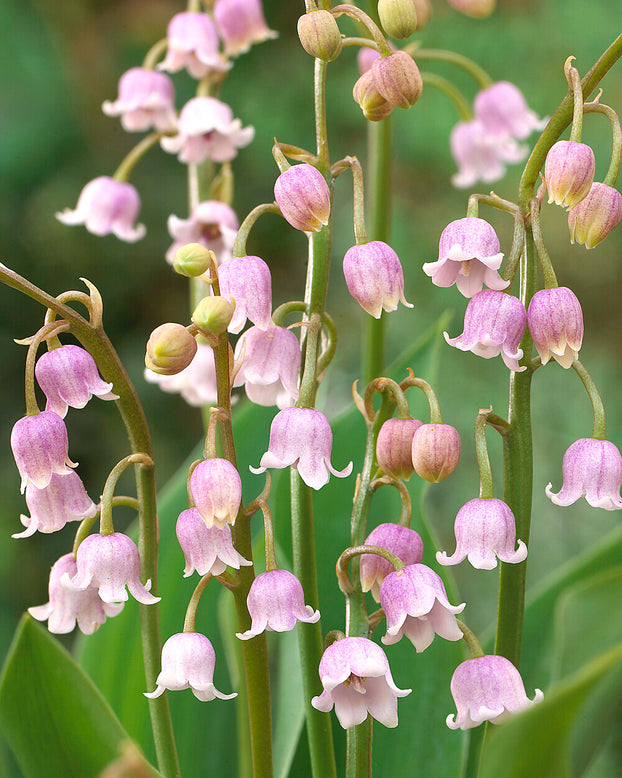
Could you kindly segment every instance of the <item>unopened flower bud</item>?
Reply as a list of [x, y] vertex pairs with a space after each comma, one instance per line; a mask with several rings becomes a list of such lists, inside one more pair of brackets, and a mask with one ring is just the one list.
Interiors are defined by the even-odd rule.
[[298, 21], [297, 28], [300, 41], [306, 52], [312, 56], [328, 62], [337, 58], [342, 48], [342, 38], [335, 18], [328, 10], [315, 10], [301, 16]]
[[423, 424], [414, 433], [412, 447], [412, 456], [414, 469], [420, 477], [432, 483], [438, 483], [452, 473], [458, 463], [461, 451], [460, 437], [456, 429], [448, 424]]
[[399, 39], [404, 39], [412, 35], [417, 28], [417, 15], [414, 0], [378, 0], [378, 12], [381, 23], [384, 30], [389, 36]]
[[370, 71], [372, 75], [376, 89], [390, 104], [396, 107], [409, 108], [418, 100], [422, 92], [422, 78], [418, 68], [411, 56], [403, 51], [399, 51], [386, 57], [381, 57], [375, 60]]
[[468, 16], [476, 18], [484, 18], [490, 15], [495, 10], [496, 4], [496, 0], [448, 0], [449, 4], [457, 10]]
[[622, 218], [622, 196], [615, 188], [595, 181], [586, 197], [569, 211], [568, 219], [571, 243], [576, 243], [584, 244], [587, 249], [591, 249], [600, 243], [618, 224]]
[[586, 144], [573, 141], [557, 141], [548, 153], [545, 164], [545, 179], [549, 196], [548, 203], [554, 202], [564, 207], [572, 208], [585, 198], [589, 192], [593, 182], [595, 170], [595, 159], [593, 150]]
[[412, 456], [412, 443], [415, 432], [422, 425], [421, 421], [414, 419], [407, 419], [391, 418], [384, 423], [379, 432], [376, 445], [376, 458], [381, 469], [389, 475], [395, 478], [408, 480], [414, 471]]
[[218, 335], [225, 332], [232, 318], [235, 308], [235, 303], [222, 296], [206, 296], [199, 303], [195, 309], [191, 317], [192, 321], [203, 331], [210, 332]]
[[192, 361], [197, 350], [197, 344], [195, 339], [183, 325], [175, 323], [166, 323], [156, 328], [152, 333], [146, 347], [145, 363], [146, 367], [155, 372], [164, 375], [175, 375], [187, 367]]
[[330, 191], [328, 185], [318, 169], [307, 163], [303, 163], [289, 168], [280, 174], [275, 184], [274, 191], [276, 201], [285, 219], [296, 229], [307, 232], [319, 232], [328, 222], [330, 211]]
[[358, 103], [362, 110], [365, 117], [371, 121], [379, 121], [387, 117], [393, 110], [395, 106], [389, 102], [381, 95], [376, 87], [372, 73], [371, 68], [362, 74], [356, 82], [353, 88], [353, 94], [354, 100]]
[[197, 277], [203, 275], [208, 269], [210, 265], [210, 252], [204, 245], [197, 243], [189, 243], [178, 248], [174, 255], [174, 261], [173, 265], [176, 272], [187, 277]]
[[343, 264], [344, 274], [349, 292], [359, 303], [363, 309], [376, 318], [380, 318], [383, 310], [390, 312], [395, 310], [400, 301], [408, 307], [413, 307], [404, 297], [404, 279], [402, 267], [397, 255], [389, 245], [381, 241], [372, 241], [354, 246], [345, 253]]

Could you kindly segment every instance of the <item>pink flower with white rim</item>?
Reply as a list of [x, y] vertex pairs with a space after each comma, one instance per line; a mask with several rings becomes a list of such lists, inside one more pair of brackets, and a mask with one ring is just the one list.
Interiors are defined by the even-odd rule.
[[225, 55], [230, 56], [236, 56], [246, 52], [254, 44], [278, 37], [278, 33], [268, 28], [260, 0], [216, 0], [213, 10], [214, 18], [225, 46]]
[[[374, 528], [365, 540], [364, 545], [375, 545], [386, 549], [394, 554], [407, 566], [421, 562], [423, 551], [423, 543], [419, 534], [415, 531], [407, 527], [393, 523], [383, 523]], [[380, 586], [385, 577], [394, 570], [390, 562], [382, 557], [374, 554], [363, 554], [360, 559], [360, 577], [363, 592], [371, 591], [373, 597], [378, 603]]]
[[53, 474], [63, 475], [71, 472], [70, 468], [78, 465], [68, 458], [68, 438], [65, 423], [57, 414], [51, 411], [44, 411], [39, 414], [22, 418], [13, 426], [11, 434], [11, 446], [16, 463], [21, 476], [21, 493], [30, 483], [40, 490], [47, 487], [51, 480]]
[[255, 326], [248, 329], [237, 342], [235, 352], [235, 362], [240, 365], [232, 386], [244, 386], [248, 398], [257, 405], [268, 406], [276, 405], [281, 409], [291, 406], [298, 399], [298, 375], [301, 362], [301, 354], [299, 341], [291, 330], [281, 327], [272, 326], [265, 330]]
[[158, 70], [164, 70], [170, 72], [177, 72], [185, 68], [195, 79], [201, 79], [210, 74], [227, 71], [231, 65], [223, 58], [219, 51], [219, 36], [211, 19], [207, 14], [192, 12], [183, 12], [175, 15], [169, 23], [167, 30], [167, 38], [168, 44], [166, 56], [163, 62], [158, 65]]
[[489, 359], [500, 354], [506, 366], [512, 371], [519, 372], [526, 370], [526, 366], [519, 366], [518, 362], [523, 356], [523, 350], [518, 347], [524, 335], [527, 322], [527, 315], [523, 303], [517, 298], [504, 292], [487, 289], [476, 293], [469, 301], [465, 314], [463, 334], [451, 339], [446, 331], [444, 337], [448, 344], [464, 351], [470, 351], [479, 356]]
[[271, 275], [268, 265], [259, 257], [255, 256], [232, 257], [219, 265], [218, 274], [221, 295], [234, 299], [236, 307], [228, 328], [229, 332], [236, 333], [240, 332], [246, 324], [247, 318], [261, 330], [267, 330], [271, 323], [272, 298], [271, 283]]
[[130, 184], [104, 175], [88, 182], [82, 190], [75, 210], [68, 209], [56, 213], [56, 219], [69, 226], [84, 224], [87, 230], [95, 235], [102, 236], [112, 233], [121, 240], [128, 242], [134, 242], [142, 238], [146, 231], [143, 224], [134, 225], [140, 210], [140, 200], [137, 190]]
[[363, 723], [369, 714], [386, 727], [393, 728], [398, 725], [397, 698], [406, 696], [411, 693], [412, 689], [399, 689], [394, 683], [387, 658], [381, 647], [364, 637], [347, 637], [336, 641], [325, 650], [319, 665], [319, 674], [324, 690], [321, 695], [312, 698], [311, 705], [321, 712], [330, 712], [333, 708], [341, 726], [346, 729]]
[[583, 316], [580, 302], [574, 293], [568, 287], [558, 287], [538, 291], [531, 299], [527, 313], [528, 326], [536, 348], [543, 364], [547, 364], [552, 356], [563, 368], [569, 368], [578, 357], [584, 331]]
[[583, 200], [571, 209], [568, 215], [568, 221], [571, 243], [584, 244], [587, 249], [595, 248], [619, 223], [622, 219], [622, 195], [613, 187], [603, 183], [595, 182]]
[[228, 460], [221, 458], [212, 458], [201, 461], [194, 469], [190, 478], [189, 490], [193, 500], [207, 528], [214, 526], [221, 528], [226, 524], [234, 524], [240, 507], [242, 491], [240, 476], [236, 468]]
[[209, 639], [201, 633], [193, 632], [176, 633], [168, 638], [162, 649], [161, 660], [161, 671], [156, 680], [156, 689], [152, 692], [144, 692], [145, 696], [151, 699], [159, 697], [166, 689], [176, 691], [190, 688], [196, 698], [202, 701], [210, 701], [216, 698], [227, 700], [236, 697], [238, 693], [224, 694], [215, 688], [213, 681], [215, 665], [215, 652]]
[[533, 700], [527, 698], [523, 682], [518, 671], [510, 661], [503, 656], [487, 655], [466, 660], [455, 669], [450, 686], [457, 709], [457, 715], [450, 714], [445, 721], [450, 729], [470, 729], [486, 721], [496, 724], [500, 723], [511, 715], [522, 711], [543, 699], [543, 692], [536, 688]]
[[594, 438], [586, 438], [575, 441], [565, 452], [562, 465], [563, 477], [562, 489], [556, 494], [552, 492], [552, 483], [548, 484], [545, 490], [546, 494], [555, 505], [568, 506], [584, 496], [590, 505], [608, 510], [622, 510], [622, 499], [620, 495], [620, 489], [622, 485], [622, 457], [617, 447], [611, 442]]
[[506, 165], [520, 162], [527, 156], [528, 150], [525, 145], [516, 143], [512, 138], [493, 137], [489, 135], [481, 121], [476, 119], [460, 122], [453, 127], [450, 137], [450, 149], [459, 171], [451, 177], [451, 184], [458, 188], [469, 188], [479, 181], [491, 183], [502, 178], [505, 173]]
[[179, 393], [188, 404], [195, 407], [200, 407], [217, 404], [217, 391], [214, 354], [211, 346], [199, 343], [194, 357], [190, 365], [180, 372], [173, 375], [165, 375], [156, 373], [149, 369], [145, 369], [144, 374], [146, 382], [158, 384], [163, 391], [169, 393]]
[[95, 586], [91, 585], [82, 590], [73, 589], [61, 582], [62, 578], [75, 576], [77, 572], [76, 562], [71, 552], [57, 559], [52, 567], [49, 580], [49, 600], [46, 604], [29, 608], [30, 615], [39, 621], [48, 621], [48, 630], [55, 634], [66, 634], [72, 631], [77, 623], [81, 632], [88, 635], [94, 633], [100, 624], [104, 623], [107, 617], [114, 617], [122, 611], [124, 603], [106, 603], [102, 601]]
[[31, 516], [20, 515], [20, 519], [26, 530], [20, 533], [11, 535], [15, 538], [29, 537], [37, 531], [44, 533], [51, 533], [62, 529], [68, 521], [81, 521], [85, 518], [90, 518], [96, 515], [98, 508], [89, 497], [81, 480], [75, 471], [70, 471], [64, 475], [53, 474], [47, 487], [40, 489], [31, 484], [27, 485], [25, 497]]
[[118, 97], [115, 102], [105, 101], [102, 106], [103, 113], [110, 117], [120, 116], [123, 129], [129, 132], [144, 131], [154, 127], [157, 132], [168, 132], [176, 127], [175, 92], [173, 83], [169, 77], [163, 73], [140, 67], [135, 67], [124, 73], [119, 82]]
[[452, 222], [443, 230], [439, 243], [439, 259], [435, 262], [425, 263], [422, 270], [431, 277], [434, 285], [441, 287], [449, 287], [455, 283], [462, 294], [468, 298], [481, 291], [484, 285], [499, 292], [509, 286], [509, 281], [503, 280], [497, 271], [501, 265], [503, 258], [498, 238], [493, 227], [484, 220], [476, 217], [467, 217]]
[[65, 417], [69, 406], [76, 408], [83, 408], [94, 394], [104, 400], [115, 400], [120, 398], [112, 392], [113, 383], [104, 382], [99, 375], [95, 361], [89, 352], [82, 348], [74, 345], [65, 345], [42, 354], [35, 364], [35, 375], [39, 384], [47, 399], [46, 411], [52, 411], [61, 417]]
[[279, 569], [265, 572], [257, 576], [252, 582], [247, 599], [247, 607], [252, 620], [251, 628], [243, 633], [235, 633], [240, 640], [251, 639], [265, 630], [283, 632], [292, 630], [297, 622], [316, 623], [320, 617], [320, 612], [305, 604], [302, 586], [298, 579], [290, 572]]
[[497, 558], [503, 562], [516, 564], [525, 560], [528, 552], [526, 545], [522, 540], [518, 540], [518, 549], [515, 550], [516, 540], [516, 527], [514, 515], [508, 505], [501, 500], [493, 498], [477, 498], [471, 500], [461, 507], [455, 519], [454, 530], [456, 541], [456, 551], [450, 557], [444, 552], [436, 552], [437, 563], [445, 566], [458, 564], [467, 558], [474, 568], [489, 570], [497, 567]]
[[259, 474], [270, 468], [280, 469], [291, 466], [297, 469], [303, 481], [313, 489], [320, 489], [328, 482], [331, 472], [334, 476], [342, 478], [349, 476], [352, 471], [352, 461], [341, 471], [335, 470], [330, 461], [332, 448], [333, 437], [329, 422], [321, 412], [308, 408], [287, 408], [278, 412], [272, 422], [268, 451], [263, 454], [259, 468], [249, 467], [253, 473]]
[[166, 259], [169, 264], [173, 265], [176, 251], [183, 246], [192, 243], [198, 243], [213, 251], [219, 264], [223, 263], [232, 256], [232, 251], [239, 227], [237, 216], [231, 207], [222, 202], [209, 200], [200, 203], [193, 209], [189, 219], [181, 219], [174, 215], [169, 216], [167, 224], [169, 233], [174, 240], [166, 254]]
[[234, 119], [232, 109], [228, 105], [213, 97], [198, 96], [189, 100], [181, 110], [177, 126], [178, 135], [162, 137], [160, 141], [162, 148], [169, 153], [177, 154], [180, 162], [191, 164], [199, 164], [207, 159], [220, 163], [232, 160], [237, 156], [237, 149], [247, 146], [254, 138], [254, 127], [242, 128], [241, 119]]
[[462, 639], [463, 635], [454, 616], [464, 610], [465, 602], [455, 607], [449, 603], [443, 582], [435, 572], [423, 564], [413, 564], [393, 572], [386, 576], [380, 586], [380, 603], [386, 616], [387, 630], [381, 641], [386, 645], [397, 644], [404, 634], [413, 644], [417, 652], [422, 652], [431, 644], [436, 634], [448, 640], [456, 641]]
[[520, 89], [510, 82], [503, 81], [494, 83], [477, 94], [474, 101], [474, 109], [476, 118], [480, 120], [484, 126], [487, 133], [494, 137], [507, 137], [521, 140], [526, 138], [535, 130], [543, 130], [549, 119], [541, 120], [528, 106]]
[[549, 196], [548, 203], [553, 202], [569, 209], [574, 207], [586, 197], [593, 183], [595, 171], [595, 154], [589, 145], [573, 141], [557, 141], [548, 152], [545, 163], [545, 180]]
[[238, 570], [241, 566], [249, 566], [254, 564], [241, 556], [233, 546], [231, 531], [229, 525], [207, 527], [205, 522], [196, 508], [191, 508], [180, 512], [176, 525], [176, 534], [185, 558], [184, 578], [190, 576], [195, 570], [202, 576], [210, 572], [214, 577], [222, 574], [228, 566]]
[[328, 222], [330, 211], [330, 192], [327, 182], [317, 168], [307, 163], [292, 166], [280, 174], [275, 183], [274, 190], [275, 199], [284, 217], [293, 228], [306, 232], [316, 232], [321, 230]]
[[383, 310], [390, 312], [396, 309], [400, 301], [406, 306], [412, 308], [412, 304], [407, 301], [404, 295], [404, 279], [402, 267], [399, 258], [392, 248], [382, 241], [373, 241], [351, 247], [344, 256], [343, 269], [349, 292], [367, 313], [379, 319]]
[[421, 420], [392, 418], [383, 423], [378, 434], [376, 445], [376, 457], [380, 468], [386, 473], [394, 478], [408, 480], [414, 471], [412, 456], [412, 442], [415, 432], [422, 424]]
[[62, 577], [61, 584], [77, 590], [85, 590], [90, 586], [96, 587], [100, 598], [106, 603], [116, 603], [128, 601], [126, 586], [137, 601], [146, 605], [155, 604], [162, 599], [150, 594], [151, 583], [150, 579], [144, 586], [140, 580], [141, 564], [137, 546], [129, 537], [121, 533], [114, 532], [106, 535], [98, 534], [89, 535], [79, 546], [76, 556], [77, 573], [71, 578], [66, 572]]

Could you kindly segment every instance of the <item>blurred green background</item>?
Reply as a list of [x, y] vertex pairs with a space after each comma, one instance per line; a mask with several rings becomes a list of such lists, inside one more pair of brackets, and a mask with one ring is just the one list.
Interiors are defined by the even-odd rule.
[[[163, 262], [170, 241], [166, 228], [167, 215], [187, 216], [184, 168], [157, 148], [135, 169], [132, 180], [141, 193], [146, 238], [133, 246], [59, 224], [53, 213], [75, 204], [82, 185], [98, 175], [110, 175], [136, 140], [100, 112], [103, 100], [116, 98], [118, 76], [141, 61], [149, 46], [164, 35], [168, 19], [184, 7], [171, 0], [75, 0], [65, 3], [42, 0], [4, 0], [0, 6], [0, 260], [53, 294], [81, 288], [80, 275], [96, 284], [104, 296], [106, 327], [142, 397], [152, 429], [161, 486], [181, 463], [197, 440], [198, 412], [142, 380], [144, 346], [151, 330], [163, 321], [187, 320], [187, 284]], [[495, 80], [515, 81], [539, 116], [550, 115], [566, 91], [562, 67], [571, 53], [583, 74], [621, 30], [620, 0], [499, 0], [497, 13], [483, 22], [464, 18], [440, 0], [432, 0], [434, 15], [420, 38], [426, 47], [453, 49], [480, 62]], [[448, 222], [465, 214], [467, 193], [451, 189], [450, 178], [455, 170], [447, 141], [457, 113], [443, 95], [427, 88], [414, 110], [394, 112], [393, 243], [404, 265], [407, 297], [416, 307], [389, 316], [390, 358], [448, 309], [454, 312], [449, 334], [461, 333], [465, 302], [455, 291], [435, 288], [421, 271], [422, 263], [435, 260], [439, 234]], [[290, 0], [264, 0], [266, 17], [280, 38], [256, 47], [238, 60], [221, 93], [244, 124], [256, 127], [256, 140], [235, 159], [235, 208], [241, 218], [257, 203], [271, 200], [276, 170], [270, 154], [273, 139], [313, 148], [312, 62], [299, 45], [294, 27], [304, 5]], [[0, 490], [0, 654], [4, 654], [18, 617], [27, 606], [46, 602], [49, 566], [72, 542], [72, 527], [54, 535], [12, 541], [25, 507], [8, 443], [11, 426], [24, 413], [23, 376], [25, 349], [12, 341], [36, 332], [42, 321], [42, 309], [9, 289], [0, 290], [1, 423]], [[554, 365], [534, 378], [536, 474], [529, 586], [536, 584], [549, 570], [596, 542], [619, 521], [618, 515], [592, 509], [583, 502], [563, 510], [548, 503], [543, 488], [551, 480], [556, 492], [561, 484], [561, 456], [572, 440], [591, 434], [591, 408], [576, 376]], [[591, 252], [569, 243], [565, 213], [555, 206], [543, 207], [544, 235], [561, 284], [574, 288], [583, 305], [586, 327], [582, 359], [604, 395], [610, 440], [622, 444], [622, 408], [620, 402], [622, 309], [620, 304], [622, 229]], [[428, 492], [429, 511], [446, 550], [453, 547], [452, 522], [459, 507], [478, 492], [471, 428], [478, 408], [492, 405], [499, 414], [506, 414], [507, 371], [499, 360], [486, 361], [444, 346], [437, 385], [445, 419], [463, 434], [464, 460], [454, 477]], [[352, 242], [350, 181], [345, 175], [336, 186], [334, 260], [328, 308], [339, 326], [340, 346], [322, 394], [323, 409], [332, 416], [349, 402], [350, 385], [358, 373], [359, 336], [363, 313], [347, 294], [339, 261]], [[127, 452], [113, 408], [94, 399], [84, 412], [69, 412], [70, 451], [94, 500], [111, 466]], [[265, 258], [272, 268], [276, 304], [303, 296], [305, 239], [270, 215], [253, 231], [248, 250]], [[329, 67], [329, 130], [333, 160], [350, 153], [365, 157], [366, 122], [349, 95], [357, 74], [352, 48]], [[491, 621], [497, 587], [489, 580], [473, 583], [469, 570], [455, 571], [465, 599], [475, 595], [482, 606], [470, 607], [470, 626], [483, 630]], [[606, 173], [611, 149], [609, 127], [602, 117], [591, 115], [584, 124], [584, 139], [597, 150], [597, 179]], [[622, 108], [622, 64], [605, 78], [603, 102]], [[472, 99], [476, 87], [464, 73], [440, 64], [433, 70], [451, 79]], [[512, 225], [509, 217], [487, 210], [480, 213], [494, 224], [508, 252]], [[504, 198], [515, 199], [520, 171], [514, 167], [493, 189]], [[182, 75], [176, 77], [179, 105], [192, 95], [193, 84]], [[500, 494], [500, 448], [495, 440], [490, 445]]]

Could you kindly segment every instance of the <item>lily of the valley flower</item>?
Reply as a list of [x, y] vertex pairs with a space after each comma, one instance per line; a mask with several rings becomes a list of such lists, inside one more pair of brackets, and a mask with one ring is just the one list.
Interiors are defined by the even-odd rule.
[[367, 313], [379, 319], [383, 310], [389, 312], [396, 310], [399, 301], [408, 307], [414, 307], [404, 297], [404, 279], [402, 266], [397, 255], [390, 246], [381, 241], [373, 241], [356, 245], [346, 251], [343, 262], [343, 270], [349, 292]]
[[271, 281], [271, 275], [268, 265], [258, 256], [246, 256], [244, 257], [233, 257], [220, 264], [218, 274], [221, 295], [235, 299], [235, 309], [228, 327], [229, 332], [236, 333], [240, 332], [246, 324], [247, 318], [261, 330], [267, 330], [271, 323], [272, 296]]
[[278, 36], [278, 33], [268, 28], [264, 15], [261, 0], [216, 0], [213, 11], [215, 21], [225, 46], [225, 55], [230, 56], [236, 56], [245, 52], [253, 45]]
[[249, 566], [254, 563], [247, 560], [234, 548], [229, 524], [223, 524], [222, 528], [214, 524], [208, 528], [197, 508], [191, 508], [180, 512], [176, 525], [176, 532], [179, 543], [184, 553], [185, 560], [184, 577], [190, 576], [195, 570], [202, 576], [209, 572], [214, 576], [218, 576], [224, 572], [227, 566], [238, 569], [242, 566]]
[[70, 468], [77, 465], [68, 458], [68, 440], [67, 431], [64, 421], [54, 411], [44, 411], [36, 415], [24, 417], [16, 422], [11, 433], [11, 446], [16, 463], [21, 476], [21, 493], [31, 484], [38, 489], [46, 488], [51, 480], [53, 474], [63, 475], [71, 472]]
[[595, 248], [619, 223], [622, 219], [622, 195], [613, 187], [599, 182], [595, 182], [586, 196], [575, 206], [571, 209], [568, 215], [568, 221], [571, 243], [584, 244], [587, 249]]
[[330, 210], [330, 190], [322, 174], [314, 167], [307, 163], [292, 166], [280, 174], [275, 183], [274, 190], [275, 199], [285, 219], [296, 229], [307, 232], [316, 232], [322, 229], [328, 222]]
[[567, 286], [539, 290], [531, 299], [527, 313], [528, 326], [536, 348], [543, 364], [547, 364], [552, 356], [563, 368], [569, 368], [577, 358], [582, 344], [584, 329], [582, 309], [578, 298]]
[[213, 251], [219, 264], [224, 262], [232, 256], [232, 251], [239, 226], [237, 216], [231, 207], [219, 201], [208, 200], [200, 203], [193, 209], [188, 219], [182, 219], [174, 215], [169, 216], [167, 224], [169, 233], [174, 241], [166, 253], [166, 259], [169, 264], [174, 264], [175, 255], [178, 249], [190, 243], [198, 243]]
[[528, 106], [520, 89], [510, 82], [503, 81], [494, 83], [479, 92], [474, 101], [474, 109], [476, 117], [481, 121], [489, 135], [499, 137], [507, 137], [522, 140], [526, 138], [535, 130], [543, 130], [549, 120], [541, 120]]
[[528, 148], [509, 137], [492, 137], [479, 119], [457, 123], [450, 134], [450, 149], [459, 171], [450, 178], [454, 187], [461, 188], [469, 188], [479, 181], [491, 183], [502, 178], [505, 173], [506, 165], [520, 162], [527, 156]]
[[167, 52], [165, 60], [159, 64], [158, 69], [176, 73], [184, 68], [196, 79], [201, 79], [212, 73], [224, 72], [229, 69], [230, 65], [220, 54], [218, 33], [211, 19], [207, 14], [195, 12], [184, 12], [176, 14], [170, 21], [167, 30]]
[[622, 499], [620, 495], [620, 489], [622, 485], [622, 457], [617, 447], [609, 441], [592, 438], [578, 439], [569, 447], [564, 455], [562, 464], [563, 478], [562, 489], [556, 494], [552, 492], [552, 483], [548, 484], [545, 490], [547, 495], [555, 505], [568, 506], [584, 496], [591, 506], [611, 510], [622, 509]]
[[[423, 554], [423, 543], [419, 534], [408, 527], [389, 522], [380, 524], [371, 531], [365, 540], [365, 545], [375, 545], [394, 553], [406, 566], [421, 562]], [[394, 569], [389, 561], [375, 554], [363, 554], [360, 559], [360, 573], [361, 585], [364, 592], [371, 590], [373, 598], [379, 603], [379, 593], [381, 583]]]
[[548, 152], [545, 164], [545, 179], [549, 197], [548, 202], [557, 204], [570, 209], [582, 201], [589, 192], [594, 179], [595, 169], [595, 156], [591, 147], [586, 144], [574, 141], [558, 141]]
[[226, 524], [234, 524], [240, 507], [242, 490], [240, 477], [236, 468], [228, 460], [221, 458], [212, 458], [201, 461], [194, 469], [190, 479], [190, 493], [198, 511], [207, 527], [217, 526], [221, 528]]
[[166, 74], [145, 68], [135, 67], [124, 73], [119, 82], [117, 101], [104, 101], [102, 111], [108, 116], [120, 116], [123, 128], [128, 132], [143, 131], [153, 127], [159, 132], [171, 131], [176, 126], [175, 95], [173, 82]]
[[168, 393], [179, 393], [189, 405], [199, 407], [217, 404], [217, 391], [215, 365], [213, 349], [207, 344], [198, 343], [196, 353], [190, 364], [182, 371], [173, 375], [165, 375], [157, 373], [149, 369], [145, 369], [144, 374], [146, 382], [158, 384], [162, 390]]

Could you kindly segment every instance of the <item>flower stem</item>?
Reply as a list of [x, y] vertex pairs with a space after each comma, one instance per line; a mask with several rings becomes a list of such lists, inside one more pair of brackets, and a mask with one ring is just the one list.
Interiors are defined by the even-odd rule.
[[592, 406], [594, 419], [593, 424], [592, 437], [601, 440], [606, 440], [606, 424], [604, 406], [602, 400], [594, 382], [582, 363], [578, 360], [574, 360], [572, 367], [580, 378], [589, 396]]

